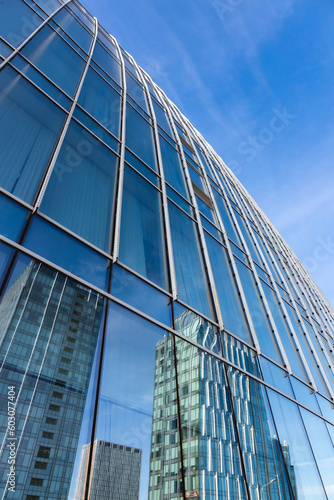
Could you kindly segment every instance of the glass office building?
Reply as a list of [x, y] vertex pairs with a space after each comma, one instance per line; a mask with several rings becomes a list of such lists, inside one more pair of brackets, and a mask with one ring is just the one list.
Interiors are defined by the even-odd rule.
[[214, 150], [153, 81], [78, 2], [55, 0], [3, 0], [0, 5], [0, 396], [1, 411], [0, 498], [32, 500], [108, 498], [148, 500], [334, 500], [334, 313], [324, 296], [270, 222]]

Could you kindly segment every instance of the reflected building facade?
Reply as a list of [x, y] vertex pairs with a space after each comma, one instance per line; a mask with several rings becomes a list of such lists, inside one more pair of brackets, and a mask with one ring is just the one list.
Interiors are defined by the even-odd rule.
[[0, 19], [0, 381], [1, 387], [0, 498], [23, 500], [129, 498], [141, 500], [332, 500], [334, 459], [334, 315], [332, 307], [286, 243], [221, 158], [148, 75], [77, 0], [3, 0]]

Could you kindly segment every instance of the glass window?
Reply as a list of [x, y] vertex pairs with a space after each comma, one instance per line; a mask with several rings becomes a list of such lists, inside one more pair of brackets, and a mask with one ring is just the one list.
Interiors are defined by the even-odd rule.
[[84, 108], [89, 113], [100, 123], [114, 135], [119, 139], [120, 118], [121, 96], [111, 87], [91, 68], [88, 69], [80, 94], [78, 104]]
[[235, 226], [231, 217], [228, 211], [227, 206], [225, 202], [219, 193], [213, 188], [213, 192], [217, 205], [222, 221], [228, 237], [235, 242], [239, 246], [241, 246], [241, 241], [236, 231]]
[[25, 56], [43, 72], [48, 77], [57, 85], [65, 91], [69, 95], [73, 97], [84, 68], [85, 61], [52, 29], [46, 25], [36, 34], [22, 50], [21, 53]]
[[269, 389], [268, 390], [269, 398], [274, 417], [275, 422], [285, 461], [287, 466], [295, 497], [301, 500], [324, 500], [327, 498], [324, 491], [314, 459], [300, 415], [297, 405], [280, 395]]
[[156, 161], [155, 150], [153, 140], [153, 134], [152, 127], [129, 105], [127, 105], [126, 110], [126, 145], [138, 156], [154, 170], [156, 171]]
[[138, 158], [127, 149], [125, 149], [125, 161], [127, 162], [143, 175], [151, 182], [156, 186], [158, 187], [159, 181], [157, 176], [155, 172], [154, 172], [149, 168]]
[[125, 166], [122, 205], [121, 232], [120, 237], [120, 260], [127, 265], [145, 277], [156, 283], [166, 289], [165, 260], [164, 235], [162, 223], [162, 210], [160, 197], [160, 193], [128, 166]]
[[253, 343], [248, 325], [233, 274], [226, 251], [219, 243], [206, 233], [205, 237], [212, 269], [214, 274], [214, 279], [225, 328], [238, 337], [252, 345]]
[[242, 369], [249, 372], [253, 374], [259, 378], [261, 378], [260, 370], [256, 352], [252, 349], [247, 346], [234, 337], [230, 335], [225, 331], [222, 332], [223, 349], [223, 353], [226, 358], [231, 362]]
[[0, 177], [2, 187], [28, 203], [32, 204], [43, 175], [55, 145], [66, 115], [61, 110], [12, 69], [7, 67], [0, 72]]
[[4, 0], [1, 4], [0, 29], [0, 35], [13, 46], [16, 48], [42, 23], [42, 20], [30, 7], [20, 0]]
[[98, 287], [105, 289], [107, 282], [107, 269], [109, 262], [106, 258], [92, 249], [42, 218], [35, 215], [25, 239], [24, 246], [54, 263]]
[[2, 194], [0, 194], [0, 230], [2, 235], [12, 240], [17, 241], [21, 232], [23, 225], [28, 213], [28, 210], [13, 200]]
[[127, 92], [132, 98], [138, 104], [146, 111], [147, 111], [147, 105], [146, 103], [144, 90], [142, 86], [127, 72], [126, 73], [126, 88]]
[[159, 136], [161, 153], [165, 180], [175, 189], [186, 198], [188, 199], [187, 191], [184, 177], [181, 166], [180, 157], [176, 150], [160, 135]]
[[249, 269], [238, 260], [236, 259], [236, 265], [247, 302], [249, 310], [261, 349], [264, 354], [282, 365], [282, 360], [274, 334], [266, 313], [263, 302], [259, 297], [257, 288], [253, 274]]
[[195, 309], [207, 316], [211, 318], [211, 312], [204, 266], [203, 266], [195, 223], [172, 203], [169, 201], [169, 212], [176, 277], [178, 293], [180, 299]]
[[[180, 464], [178, 440], [169, 446], [164, 446], [165, 439], [177, 431], [172, 425], [173, 419], [177, 419], [175, 380], [171, 337], [158, 327], [117, 305], [111, 302], [107, 327], [98, 417], [94, 443], [95, 457], [93, 461], [90, 482], [107, 480], [105, 486], [108, 492], [108, 498], [162, 498], [162, 491], [166, 500], [181, 499], [180, 484]], [[105, 473], [99, 476], [103, 460], [106, 464]], [[178, 487], [173, 491], [176, 482]]]
[[[88, 53], [92, 42], [94, 28], [94, 24], [93, 20], [90, 15], [87, 17], [82, 14], [80, 10], [76, 5], [72, 3], [68, 8], [63, 8], [53, 19], [77, 44], [80, 47]], [[77, 16], [85, 23], [86, 27], [85, 27], [77, 20], [75, 16]]]
[[[8, 386], [14, 386], [16, 437], [20, 445], [16, 449], [16, 496], [23, 498], [30, 489], [31, 478], [36, 474], [34, 467], [37, 455], [48, 461], [37, 461], [38, 468], [48, 470], [39, 492], [45, 498], [60, 498], [53, 494], [52, 483], [55, 473], [59, 469], [62, 482], [62, 496], [67, 497], [82, 423], [87, 416], [84, 411], [86, 401], [89, 396], [89, 387], [103, 314], [104, 302], [102, 297], [86, 287], [43, 264], [19, 255], [13, 274], [0, 304], [0, 357], [2, 361], [0, 372], [0, 407], [8, 406]], [[8, 463], [10, 449], [4, 446], [0, 458], [2, 463]], [[8, 418], [6, 414], [6, 425], [1, 425], [2, 436], [6, 436]], [[54, 412], [54, 406], [61, 407], [59, 412]], [[7, 484], [3, 480], [2, 487]]]
[[286, 372], [268, 360], [260, 356], [260, 362], [264, 381], [271, 385], [280, 391], [284, 393], [293, 398], [294, 396], [291, 386], [290, 379], [287, 372]]
[[[293, 467], [289, 468], [291, 463], [289, 453], [289, 441], [284, 442], [282, 451], [278, 441], [265, 391], [264, 386], [231, 367], [227, 367], [228, 377], [233, 399], [234, 406], [246, 471], [251, 498], [258, 499], [282, 499], [303, 498], [298, 495], [293, 496], [291, 490], [295, 492], [293, 481]], [[288, 468], [285, 468], [284, 459]]]
[[157, 124], [172, 137], [173, 135], [165, 112], [162, 108], [155, 100], [156, 99], [152, 99], [153, 106], [156, 118]]
[[118, 157], [73, 120], [69, 127], [41, 205], [41, 211], [69, 229], [103, 250], [108, 251], [113, 207], [117, 161]]
[[171, 327], [171, 309], [170, 305], [171, 299], [150, 285], [131, 273], [114, 263], [112, 271], [112, 275], [111, 294], [139, 310], [165, 324]]
[[[10, 247], [1, 242], [0, 243], [0, 278], [2, 278], [2, 276], [7, 266], [12, 255], [13, 249]], [[1, 287], [2, 283], [0, 280], [0, 285]]]

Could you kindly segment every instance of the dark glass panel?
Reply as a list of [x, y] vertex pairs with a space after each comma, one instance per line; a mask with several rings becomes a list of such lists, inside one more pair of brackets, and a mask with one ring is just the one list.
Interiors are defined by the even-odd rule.
[[171, 313], [170, 298], [136, 276], [114, 263], [112, 274], [111, 294], [123, 301], [131, 305], [137, 309], [165, 324], [171, 327]]
[[156, 118], [157, 124], [168, 133], [171, 137], [173, 136], [168, 120], [167, 121], [167, 116], [165, 112], [157, 102], [153, 99], [152, 100], [153, 106]]
[[2, 194], [0, 194], [0, 231], [2, 235], [12, 240], [17, 241], [21, 232], [23, 225], [28, 213], [27, 209], [13, 200]]
[[217, 191], [213, 190], [214, 197], [215, 197], [219, 212], [225, 229], [228, 237], [232, 240], [239, 246], [241, 246], [241, 241], [238, 235], [233, 221], [228, 211], [227, 205], [223, 199]]
[[69, 229], [103, 250], [108, 251], [112, 219], [117, 161], [117, 156], [103, 145], [77, 123], [72, 121], [69, 127], [44, 196], [41, 206], [41, 211]]
[[149, 168], [138, 158], [127, 149], [125, 149], [125, 161], [127, 162], [143, 175], [151, 182], [158, 187], [158, 183], [159, 183], [157, 175]]
[[33, 201], [61, 129], [65, 115], [58, 107], [38, 91], [13, 69], [7, 67], [1, 71], [0, 79], [0, 178], [2, 187], [18, 197], [31, 204]]
[[146, 111], [147, 111], [147, 105], [146, 103], [144, 90], [142, 86], [127, 72], [126, 73], [126, 90], [127, 92], [138, 105]]
[[126, 165], [124, 175], [124, 186], [122, 202], [121, 235], [120, 233], [120, 260], [127, 265], [145, 277], [156, 283], [166, 289], [165, 260], [164, 235], [162, 221], [162, 210], [160, 198], [160, 193], [133, 170]]
[[106, 258], [73, 237], [39, 217], [34, 217], [26, 237], [24, 244], [27, 248], [65, 269], [100, 288], [105, 289], [107, 281], [107, 267], [109, 262]]
[[[77, 44], [80, 47], [88, 53], [92, 42], [94, 27], [94, 23], [92, 18], [84, 16], [82, 14], [76, 5], [72, 2], [69, 6], [70, 11], [66, 8], [62, 9], [53, 19]], [[78, 16], [86, 25], [86, 28], [76, 19], [74, 15]], [[87, 28], [90, 30], [89, 32]]]
[[174, 259], [178, 292], [179, 298], [186, 303], [206, 316], [211, 317], [208, 286], [200, 252], [200, 248], [195, 223], [186, 215], [173, 204], [169, 202], [169, 211]]

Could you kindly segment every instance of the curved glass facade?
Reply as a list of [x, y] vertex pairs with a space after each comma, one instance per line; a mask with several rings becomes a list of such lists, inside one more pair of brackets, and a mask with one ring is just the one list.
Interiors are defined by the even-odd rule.
[[0, 401], [1, 407], [0, 498], [32, 500], [70, 499], [157, 500], [334, 500], [334, 311], [299, 261], [227, 166], [155, 83], [77, 1], [47, 0], [4, 0], [1, 5], [0, 28]]

